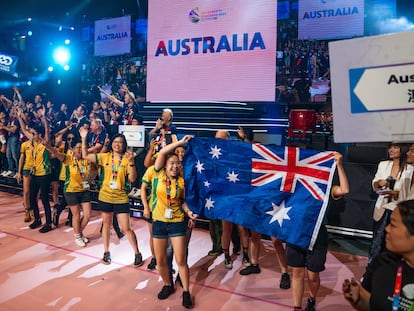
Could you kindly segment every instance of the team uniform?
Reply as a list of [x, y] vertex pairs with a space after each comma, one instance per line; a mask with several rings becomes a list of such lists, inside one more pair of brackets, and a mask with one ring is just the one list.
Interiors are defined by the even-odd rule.
[[163, 168], [158, 171], [153, 167], [148, 168], [142, 179], [142, 182], [151, 185], [151, 190], [149, 206], [152, 213], [153, 227], [153, 237], [158, 238], [165, 238], [177, 236], [186, 236], [186, 231], [187, 223], [185, 220], [185, 214], [181, 204], [185, 201], [184, 180], [182, 177], [178, 177], [171, 180], [168, 179]]
[[63, 187], [65, 198], [68, 205], [74, 205], [90, 201], [89, 184], [86, 178], [88, 173], [89, 167], [89, 161], [82, 159], [76, 159], [72, 152], [68, 152], [65, 156], [63, 163], [63, 169], [65, 176], [65, 181]]
[[129, 213], [129, 201], [128, 194], [130, 190], [130, 183], [128, 179], [129, 173], [129, 162], [125, 157], [115, 160], [111, 151], [107, 153], [100, 153], [96, 154], [96, 164], [101, 167], [100, 178], [100, 189], [98, 199], [103, 204], [99, 204], [97, 209], [106, 212]]

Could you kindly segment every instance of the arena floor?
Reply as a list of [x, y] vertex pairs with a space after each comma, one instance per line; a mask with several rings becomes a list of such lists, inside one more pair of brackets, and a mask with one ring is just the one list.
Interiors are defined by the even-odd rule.
[[[147, 224], [144, 220], [132, 218], [132, 226], [136, 233], [140, 249], [146, 261], [142, 267], [136, 269], [133, 265], [133, 252], [126, 238], [118, 239], [114, 232], [111, 236], [111, 245], [112, 265], [105, 265], [100, 262], [103, 252], [103, 247], [99, 231], [101, 224], [99, 214], [93, 212], [91, 221], [84, 234], [91, 240], [87, 247], [81, 248], [74, 244], [72, 229], [63, 225], [66, 218], [66, 211], [62, 214], [59, 228], [45, 234], [29, 229], [28, 224], [23, 222], [22, 196], [0, 191], [0, 310], [156, 310], [184, 310], [181, 304], [182, 289], [178, 287], [175, 293], [166, 300], [161, 301], [157, 299], [157, 294], [163, 285], [157, 271], [148, 271], [146, 267], [150, 259]], [[207, 253], [211, 247], [209, 233], [202, 229], [195, 229], [192, 236], [189, 255], [190, 277], [190, 289], [197, 310], [262, 310], [292, 310], [291, 290], [279, 289], [280, 272], [272, 245], [266, 240], [262, 241], [263, 245], [260, 260], [262, 273], [248, 276], [240, 276], [238, 272], [241, 267], [241, 257], [234, 257], [234, 266], [232, 270], [226, 270], [223, 265], [224, 257], [208, 257]], [[351, 310], [349, 306], [342, 296], [341, 288], [343, 279], [354, 275], [359, 279], [367, 262], [366, 257], [347, 253], [329, 251], [326, 269], [321, 275], [321, 286], [317, 301], [317, 310], [334, 311]]]

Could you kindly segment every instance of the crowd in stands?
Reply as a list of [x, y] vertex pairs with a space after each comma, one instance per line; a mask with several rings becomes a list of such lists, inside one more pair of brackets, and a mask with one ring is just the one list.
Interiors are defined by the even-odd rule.
[[91, 57], [85, 63], [82, 71], [81, 80], [81, 92], [85, 99], [92, 101], [99, 101], [102, 97], [102, 96], [96, 86], [101, 86], [107, 93], [116, 95], [123, 84], [127, 84], [131, 92], [135, 94], [137, 100], [141, 102], [144, 101], [146, 92], [146, 57], [134, 57], [129, 54], [119, 56]]

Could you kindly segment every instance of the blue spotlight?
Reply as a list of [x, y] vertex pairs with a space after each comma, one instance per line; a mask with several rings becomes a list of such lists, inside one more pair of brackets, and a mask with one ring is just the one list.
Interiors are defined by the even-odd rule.
[[52, 72], [54, 70], [53, 66], [49, 66], [48, 69], [49, 72]]
[[69, 49], [67, 47], [61, 46], [62, 47], [57, 47], [53, 52], [53, 58], [56, 63], [63, 66], [68, 64], [69, 61], [71, 56], [70, 53]]

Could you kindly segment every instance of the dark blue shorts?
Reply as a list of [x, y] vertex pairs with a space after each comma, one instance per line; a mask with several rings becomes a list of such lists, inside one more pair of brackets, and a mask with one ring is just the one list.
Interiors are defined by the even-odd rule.
[[119, 214], [122, 213], [130, 213], [130, 207], [129, 203], [116, 204], [99, 201], [98, 202], [98, 203], [94, 210], [106, 212], [110, 212]]
[[81, 192], [65, 192], [64, 194], [67, 205], [77, 205], [81, 203], [91, 202], [91, 196], [89, 191], [83, 191]]
[[173, 237], [184, 236], [186, 235], [187, 226], [187, 222], [186, 221], [180, 222], [171, 222], [153, 221], [152, 224], [152, 234], [153, 238], [164, 239]]
[[285, 249], [286, 255], [287, 265], [291, 267], [306, 267], [309, 271], [314, 272], [320, 272], [325, 270], [325, 266], [327, 251], [327, 247], [314, 247], [312, 251], [295, 246], [287, 243]]

